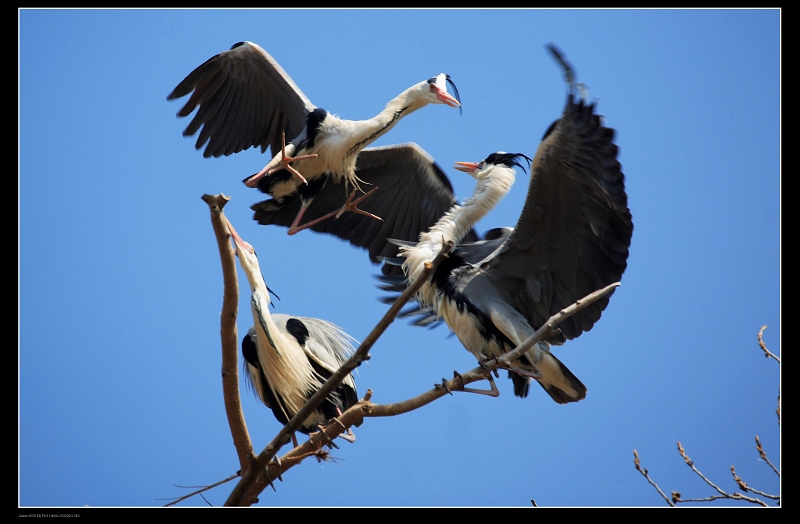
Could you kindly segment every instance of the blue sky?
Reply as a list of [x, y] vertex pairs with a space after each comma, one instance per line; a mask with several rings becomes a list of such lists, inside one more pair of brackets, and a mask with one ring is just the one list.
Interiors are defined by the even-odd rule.
[[[562, 111], [566, 93], [559, 69], [543, 47], [553, 41], [565, 53], [616, 135], [635, 227], [626, 274], [599, 322], [591, 331], [553, 351], [589, 388], [585, 401], [559, 406], [536, 388], [526, 400], [514, 397], [510, 381], [501, 375], [499, 399], [459, 393], [400, 417], [367, 420], [356, 432], [357, 443], [342, 442], [332, 462], [306, 461], [261, 495], [260, 506], [529, 506], [532, 498], [541, 506], [664, 506], [665, 502], [633, 467], [633, 449], [665, 492], [680, 491], [686, 499], [714, 494], [685, 464], [675, 449], [679, 440], [700, 470], [729, 493], [736, 490], [730, 466], [752, 487], [779, 494], [781, 482], [754, 450], [758, 434], [771, 461], [780, 465], [780, 428], [776, 415], [781, 369], [758, 348], [757, 333], [764, 324], [766, 346], [781, 355], [780, 10], [23, 10], [19, 12], [19, 506], [157, 507], [191, 490], [179, 486], [211, 484], [235, 473], [238, 464], [222, 404], [219, 329], [223, 277], [203, 193], [230, 195], [225, 213], [243, 237], [257, 248], [265, 280], [281, 298], [274, 311], [332, 320], [361, 341], [385, 312], [366, 252], [310, 231], [289, 238], [285, 229], [255, 224], [249, 206], [265, 196], [239, 182], [269, 160], [255, 150], [208, 160], [181, 133], [188, 122], [175, 116], [184, 102], [166, 102], [166, 95], [197, 65], [241, 40], [257, 42], [276, 59], [314, 103], [348, 119], [370, 118], [406, 87], [444, 71], [452, 76], [463, 100], [463, 115], [445, 106], [429, 106], [407, 117], [374, 145], [416, 141], [446, 170], [460, 199], [470, 195], [475, 181], [452, 168], [454, 161], [478, 161], [497, 149], [533, 155], [543, 133]], [[477, 364], [445, 327], [418, 329], [399, 319], [380, 340], [356, 376], [360, 395], [372, 388], [376, 403], [408, 399]], [[261, 450], [281, 428], [271, 413], [243, 388], [244, 412], [254, 446]], [[515, 225], [527, 191], [527, 176], [519, 171], [516, 185], [478, 229]], [[208, 503], [221, 507], [234, 483], [206, 492]], [[240, 302], [240, 335], [252, 325], [246, 292]], [[207, 505], [196, 496], [180, 505]]]

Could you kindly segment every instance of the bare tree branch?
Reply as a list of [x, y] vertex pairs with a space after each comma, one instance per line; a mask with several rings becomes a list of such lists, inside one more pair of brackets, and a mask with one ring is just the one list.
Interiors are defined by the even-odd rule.
[[[636, 470], [640, 472], [647, 480], [658, 492], [665, 500], [670, 506], [676, 506], [663, 492], [660, 488], [650, 477], [647, 469], [641, 467], [638, 452], [634, 448], [634, 463]], [[677, 492], [673, 492], [673, 500], [675, 497]], [[681, 494], [677, 493], [677, 497], [679, 498]]]
[[734, 466], [732, 464], [731, 468], [731, 472], [734, 480], [742, 491], [747, 492], [752, 492], [758, 495], [775, 500], [779, 500], [779, 496], [773, 495], [751, 487], [740, 477], [736, 473]]
[[721, 495], [718, 497], [713, 497], [710, 499], [691, 499], [681, 500], [681, 502], [693, 502], [705, 500], [713, 500], [717, 498], [725, 498], [737, 500], [742, 500], [767, 507], [768, 505], [762, 500], [746, 496], [736, 492], [730, 494], [726, 492], [709, 479], [694, 466], [694, 461], [689, 458], [679, 440], [677, 446], [680, 454], [688, 466], [705, 482]]
[[[235, 256], [230, 244], [230, 234], [222, 219], [222, 209], [230, 198], [224, 195], [205, 195], [201, 198], [209, 205], [212, 223], [219, 247], [225, 286], [221, 319], [221, 332], [223, 351], [223, 390], [227, 415], [241, 465], [241, 479], [228, 498], [225, 505], [252, 505], [266, 486], [296, 464], [311, 456], [324, 461], [328, 456], [322, 447], [334, 445], [333, 439], [354, 424], [362, 422], [365, 417], [393, 416], [419, 408], [455, 390], [499, 395], [490, 372], [498, 366], [506, 365], [544, 337], [554, 332], [558, 323], [599, 298], [611, 292], [619, 283], [614, 284], [589, 296], [556, 314], [539, 330], [514, 351], [463, 374], [454, 371], [454, 377], [411, 399], [393, 404], [379, 405], [371, 404], [372, 390], [368, 391], [364, 398], [330, 423], [324, 430], [313, 434], [306, 442], [293, 449], [280, 458], [276, 458], [277, 452], [288, 441], [287, 437], [298, 429], [301, 423], [338, 385], [344, 378], [364, 361], [369, 359], [369, 350], [427, 279], [431, 271], [451, 252], [454, 243], [446, 243], [434, 261], [426, 265], [422, 275], [402, 293], [349, 359], [309, 400], [259, 455], [255, 457], [242, 411], [239, 393], [236, 317], [238, 308], [238, 281], [236, 277]], [[489, 380], [492, 390], [466, 389], [464, 385], [480, 380]], [[207, 487], [174, 501], [172, 504], [211, 488]]]
[[[703, 498], [683, 499], [678, 491], [673, 491], [671, 500], [667, 499], [660, 487], [649, 477], [647, 470], [641, 468], [637, 451], [634, 449], [634, 463], [636, 468], [671, 506], [684, 502], [705, 502], [724, 499], [740, 500], [767, 507], [767, 503], [760, 499], [747, 496], [737, 492], [727, 493], [704, 475], [695, 465], [693, 460], [687, 454], [680, 441], [676, 443], [679, 453], [686, 463], [698, 477], [720, 494]], [[743, 492], [751, 492], [763, 497], [775, 500], [780, 504], [780, 496], [767, 493], [749, 486], [742, 478], [738, 476], [732, 464], [731, 471], [734, 481]], [[760, 456], [773, 470], [780, 477], [780, 472], [768, 459], [758, 436], [756, 436], [756, 448]], [[763, 326], [758, 334], [759, 345], [768, 358], [774, 358], [780, 365], [780, 359], [768, 350], [763, 341], [762, 335], [767, 326]], [[778, 421], [780, 425], [780, 393], [778, 398], [779, 406], [777, 410], [778, 414]]]
[[[293, 466], [312, 456], [320, 460], [328, 460], [329, 454], [321, 448], [334, 445], [332, 440], [353, 425], [361, 423], [365, 417], [393, 416], [417, 409], [453, 391], [463, 391], [499, 396], [491, 374], [497, 367], [508, 365], [542, 339], [557, 332], [558, 323], [610, 292], [620, 284], [615, 283], [593, 293], [554, 315], [526, 341], [514, 350], [463, 374], [454, 371], [454, 377], [415, 397], [398, 403], [381, 405], [371, 403], [372, 391], [368, 390], [364, 398], [330, 423], [322, 430], [311, 435], [307, 441], [280, 457], [276, 454], [306, 418], [341, 382], [351, 372], [370, 356], [368, 352], [430, 275], [431, 271], [449, 254], [455, 244], [447, 242], [435, 260], [427, 264], [422, 275], [404, 291], [353, 354], [308, 401], [257, 457], [254, 453], [241, 408], [238, 373], [238, 337], [236, 325], [239, 293], [234, 251], [230, 244], [230, 234], [222, 219], [222, 210], [230, 199], [224, 195], [202, 195], [210, 209], [212, 225], [217, 239], [223, 271], [224, 290], [221, 324], [223, 392], [228, 420], [241, 466], [241, 473], [177, 499], [168, 506], [241, 476], [240, 480], [224, 505], [250, 505], [256, 502], [263, 489]], [[489, 380], [492, 390], [465, 389], [466, 385], [481, 380]]]
[[230, 429], [239, 460], [241, 470], [245, 472], [256, 459], [244, 418], [239, 391], [238, 364], [238, 335], [236, 323], [238, 312], [239, 293], [235, 257], [230, 241], [230, 234], [222, 219], [223, 208], [231, 198], [223, 194], [214, 196], [206, 194], [201, 197], [209, 207], [212, 225], [219, 249], [223, 275], [224, 290], [222, 310], [220, 318], [220, 331], [222, 350], [222, 361], [221, 368], [224, 403]]
[[[270, 482], [270, 477], [275, 478], [271, 462], [285, 441], [287, 436], [298, 429], [303, 420], [339, 385], [344, 378], [364, 361], [370, 358], [368, 352], [381, 335], [394, 320], [408, 300], [412, 298], [425, 281], [432, 270], [448, 255], [454, 244], [448, 241], [432, 263], [426, 264], [425, 269], [417, 282], [407, 288], [395, 302], [350, 358], [344, 363], [308, 401], [260, 454], [253, 466], [244, 471], [242, 478], [226, 501], [226, 505], [250, 505], [256, 500], [258, 495]], [[316, 450], [308, 450], [302, 445], [288, 453], [282, 460], [294, 466], [297, 455], [308, 456], [307, 453], [316, 454]], [[328, 429], [340, 432], [350, 426], [339, 427], [344, 420], [344, 416], [338, 417], [339, 423], [329, 424]], [[331, 440], [327, 429], [314, 435], [324, 439], [323, 445]], [[281, 465], [276, 463], [277, 471], [285, 471]], [[313, 436], [306, 444], [314, 441]], [[269, 463], [271, 468], [266, 469]]]

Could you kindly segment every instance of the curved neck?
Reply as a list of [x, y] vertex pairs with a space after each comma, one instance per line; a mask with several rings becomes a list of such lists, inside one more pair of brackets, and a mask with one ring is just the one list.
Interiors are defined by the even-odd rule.
[[251, 305], [256, 331], [257, 353], [260, 366], [275, 397], [280, 400], [280, 410], [285, 405], [290, 413], [284, 413], [289, 420], [302, 408], [306, 400], [305, 393], [317, 387], [319, 379], [307, 356], [300, 346], [277, 325], [269, 312], [269, 295], [266, 286], [258, 285], [252, 289]]
[[478, 221], [489, 213], [510, 190], [515, 180], [515, 171], [511, 168], [495, 167], [486, 177], [479, 179], [471, 197], [464, 202], [462, 206], [455, 205], [427, 232], [420, 236], [420, 242], [435, 242], [441, 245], [450, 240], [458, 243]]
[[[454, 205], [426, 232], [421, 234], [418, 243], [411, 247], [400, 247], [400, 254], [405, 257], [403, 267], [409, 282], [413, 283], [420, 275], [426, 262], [434, 259], [445, 243], [449, 241], [460, 242], [478, 220], [487, 215], [509, 191], [515, 179], [515, 172], [513, 168], [496, 166], [479, 178], [473, 195], [464, 202], [463, 206]], [[433, 287], [427, 283], [420, 291], [418, 296], [422, 304], [429, 304], [434, 302]]]
[[421, 82], [410, 87], [388, 102], [383, 110], [371, 119], [353, 122], [358, 129], [357, 134], [359, 140], [349, 148], [348, 154], [355, 154], [365, 147], [390, 130], [404, 117], [430, 103], [429, 99], [424, 96], [424, 89], [429, 83]]

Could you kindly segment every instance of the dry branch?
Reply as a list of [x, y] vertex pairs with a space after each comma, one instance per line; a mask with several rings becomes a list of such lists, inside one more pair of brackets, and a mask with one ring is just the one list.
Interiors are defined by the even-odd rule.
[[[678, 452], [693, 472], [719, 494], [703, 498], [684, 499], [679, 492], [673, 490], [671, 500], [667, 498], [663, 491], [650, 477], [646, 468], [641, 467], [638, 453], [634, 449], [634, 463], [636, 470], [640, 472], [667, 502], [671, 507], [679, 503], [694, 502], [707, 502], [724, 499], [739, 500], [762, 506], [769, 507], [767, 503], [760, 499], [748, 496], [738, 492], [730, 493], [725, 491], [708, 478], [696, 467], [694, 462], [687, 454], [679, 440], [677, 444]], [[753, 488], [737, 475], [733, 464], [730, 469], [734, 481], [743, 492], [751, 492], [768, 499], [775, 500], [780, 504], [780, 496], [767, 493]], [[756, 448], [762, 460], [766, 462], [779, 477], [780, 471], [769, 461], [758, 436], [756, 436]], [[774, 358], [780, 365], [780, 359], [768, 350], [763, 341], [762, 335], [767, 326], [762, 326], [758, 334], [759, 345], [764, 352], [767, 358]], [[780, 406], [778, 412], [780, 424]]]
[[[593, 293], [555, 314], [527, 340], [514, 350], [465, 373], [454, 372], [454, 377], [413, 398], [393, 404], [372, 404], [370, 389], [364, 397], [321, 431], [312, 434], [308, 440], [279, 458], [276, 454], [288, 440], [289, 435], [298, 430], [303, 420], [340, 384], [343, 379], [364, 361], [370, 358], [369, 351], [375, 343], [427, 279], [431, 272], [452, 250], [453, 242], [446, 243], [437, 257], [426, 265], [422, 275], [402, 293], [349, 359], [326, 382], [282, 429], [257, 457], [254, 453], [242, 411], [239, 393], [238, 364], [238, 338], [236, 325], [239, 293], [234, 251], [230, 244], [230, 234], [222, 219], [222, 209], [230, 198], [224, 195], [205, 195], [201, 198], [209, 205], [212, 223], [220, 252], [225, 286], [221, 322], [223, 390], [227, 417], [241, 465], [241, 478], [224, 505], [250, 505], [256, 502], [262, 490], [289, 469], [312, 455], [323, 461], [328, 455], [323, 449], [326, 445], [332, 446], [335, 438], [352, 426], [361, 423], [365, 417], [378, 417], [393, 416], [417, 409], [454, 391], [463, 391], [499, 395], [490, 372], [501, 366], [506, 366], [542, 339], [557, 332], [558, 323], [614, 290], [620, 283], [615, 283]], [[489, 380], [492, 390], [465, 389], [466, 385], [480, 380]], [[179, 501], [210, 489], [206, 487], [179, 499]], [[240, 476], [236, 474], [215, 486]]]
[[246, 470], [256, 459], [243, 414], [239, 392], [238, 363], [238, 333], [236, 323], [238, 312], [239, 291], [234, 251], [231, 246], [229, 230], [222, 220], [223, 208], [231, 198], [225, 195], [205, 195], [201, 197], [209, 207], [212, 225], [219, 249], [223, 275], [224, 290], [222, 310], [220, 318], [220, 331], [222, 350], [222, 361], [221, 368], [224, 403], [230, 429], [239, 460], [241, 471]]
[[447, 242], [432, 263], [427, 264], [423, 273], [417, 282], [404, 291], [353, 354], [306, 403], [259, 455], [252, 467], [243, 470], [242, 478], [226, 501], [226, 505], [250, 505], [257, 500], [258, 494], [285, 470], [302, 461], [305, 457], [316, 454], [318, 449], [308, 449], [320, 443], [315, 437], [321, 439], [320, 448], [332, 440], [336, 435], [328, 435], [329, 431], [337, 435], [351, 424], [345, 424], [344, 416], [336, 418], [340, 423], [329, 424], [327, 429], [316, 434], [308, 441], [294, 449], [273, 464], [272, 460], [285, 442], [288, 435], [297, 430], [302, 422], [341, 382], [344, 378], [364, 361], [369, 359], [369, 350], [393, 321], [402, 308], [427, 279], [429, 274], [448, 254], [453, 247], [453, 242]]

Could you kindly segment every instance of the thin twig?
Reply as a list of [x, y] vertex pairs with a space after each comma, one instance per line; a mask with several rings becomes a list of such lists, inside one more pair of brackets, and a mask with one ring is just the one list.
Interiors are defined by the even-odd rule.
[[223, 480], [217, 482], [208, 486], [205, 486], [200, 489], [181, 497], [177, 498], [166, 504], [163, 506], [171, 506], [176, 504], [191, 497], [201, 493], [228, 482], [240, 476], [240, 472], [237, 473]]
[[756, 448], [762, 460], [764, 460], [773, 470], [780, 477], [780, 472], [769, 460], [766, 454], [763, 449], [762, 445], [758, 436], [755, 437], [756, 443]]
[[764, 352], [766, 357], [775, 359], [779, 363], [781, 362], [780, 358], [768, 350], [763, 340], [763, 333], [767, 328], [766, 324], [759, 329], [758, 338], [759, 345]]
[[779, 500], [780, 496], [773, 495], [751, 487], [740, 477], [738, 475], [735, 470], [735, 468], [732, 464], [731, 469], [731, 473], [734, 480], [742, 491], [747, 492], [752, 492], [758, 495], [766, 497], [775, 500]]
[[[689, 458], [679, 440], [677, 444], [679, 453], [684, 459], [686, 463], [699, 477], [720, 494], [722, 498], [726, 498], [738, 500], [742, 500], [768, 507], [768, 504], [758, 499], [737, 493], [729, 494], [711, 481], [696, 468], [693, 461]], [[692, 502], [702, 500], [700, 499], [689, 499], [685, 500], [681, 500], [681, 502]]]
[[[636, 470], [640, 472], [647, 480], [658, 492], [665, 500], [670, 506], [676, 506], [663, 492], [657, 484], [650, 477], [647, 469], [641, 467], [638, 453], [636, 449], [634, 449], [634, 463]], [[675, 495], [675, 492], [673, 492], [673, 499]], [[678, 498], [680, 495], [678, 493]]]

